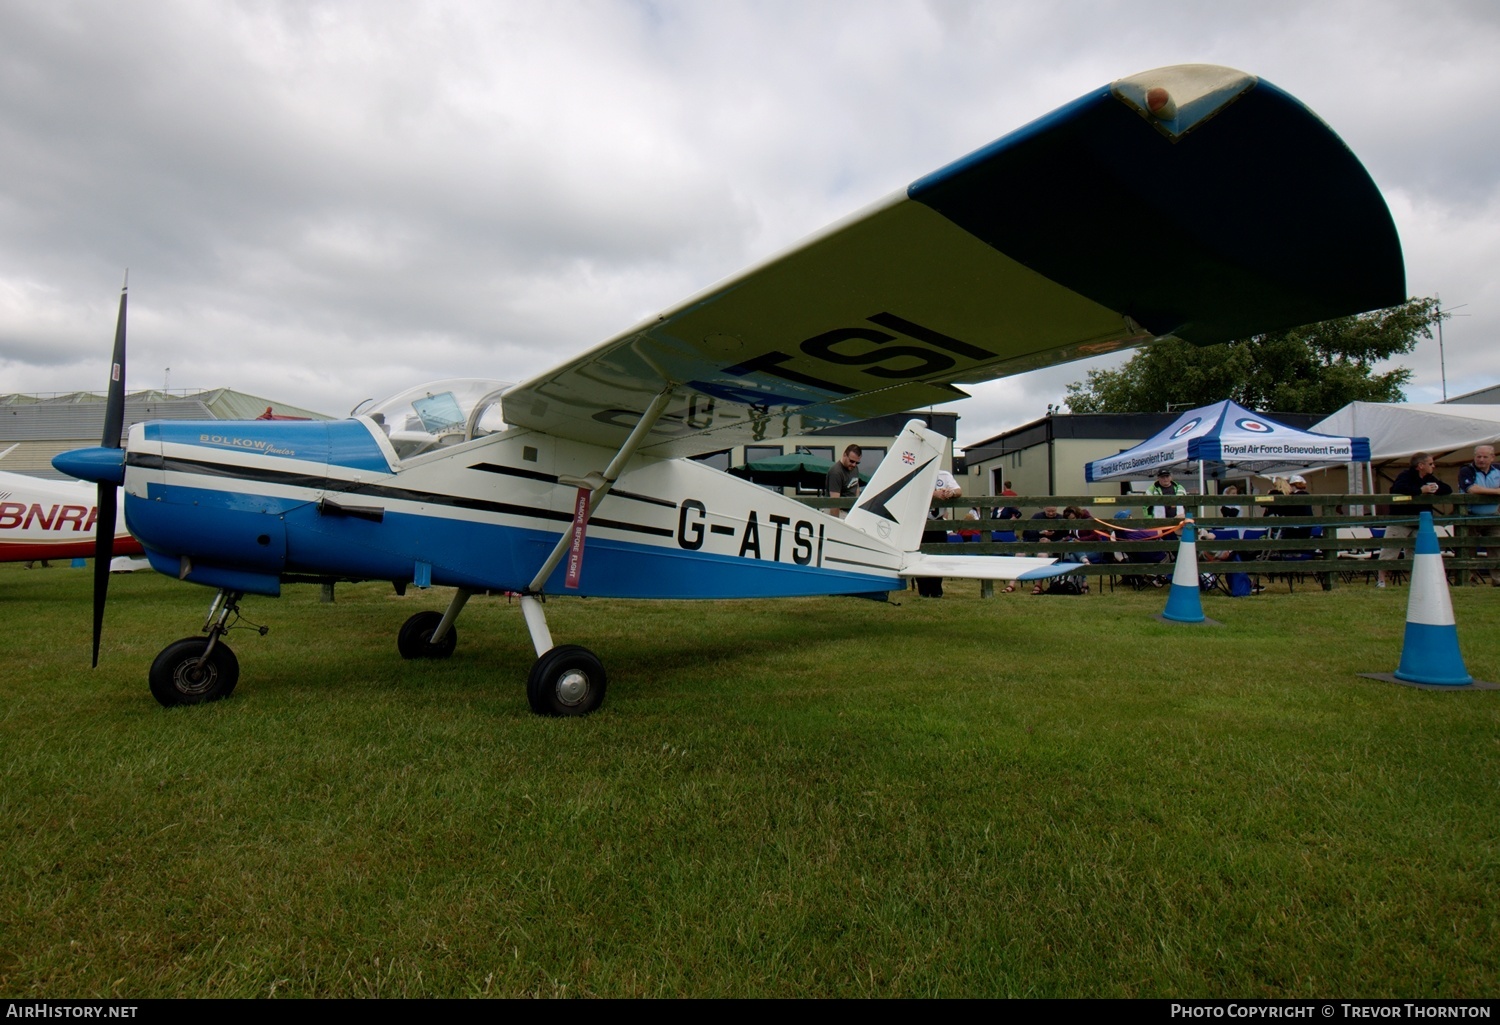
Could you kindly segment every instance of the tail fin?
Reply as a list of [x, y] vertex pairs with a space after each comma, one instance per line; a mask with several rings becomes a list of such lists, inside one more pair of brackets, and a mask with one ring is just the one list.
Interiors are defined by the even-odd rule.
[[893, 443], [885, 459], [848, 514], [848, 525], [904, 553], [900, 576], [936, 576], [988, 580], [1036, 580], [1075, 571], [1079, 567], [1047, 557], [944, 556], [922, 555], [919, 550], [946, 439], [915, 420], [909, 422]]
[[895, 440], [874, 476], [861, 490], [860, 496], [847, 515], [847, 522], [858, 530], [901, 551], [914, 551], [919, 547], [931, 504], [934, 485], [947, 439], [924, 427], [920, 421], [911, 420]]

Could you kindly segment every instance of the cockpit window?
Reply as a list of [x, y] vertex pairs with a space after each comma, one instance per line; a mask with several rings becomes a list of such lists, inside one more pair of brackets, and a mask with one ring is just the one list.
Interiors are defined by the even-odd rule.
[[440, 433], [464, 422], [466, 417], [455, 396], [451, 391], [414, 399], [412, 403], [414, 410], [422, 425], [427, 431], [435, 434]]
[[482, 379], [448, 379], [416, 387], [357, 410], [384, 430], [400, 458], [406, 459], [434, 449], [505, 429], [500, 400], [501, 394], [510, 387], [509, 383]]

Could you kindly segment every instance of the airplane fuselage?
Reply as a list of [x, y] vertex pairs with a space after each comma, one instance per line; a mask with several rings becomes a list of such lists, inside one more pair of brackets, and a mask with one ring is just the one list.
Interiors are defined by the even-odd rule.
[[[401, 460], [380, 427], [364, 417], [321, 423], [163, 422], [137, 425], [130, 433], [126, 462], [125, 520], [158, 571], [206, 585], [257, 594], [277, 594], [284, 577], [378, 579], [479, 590], [524, 590], [573, 520], [579, 489], [566, 481], [598, 470], [613, 453], [518, 427]], [[900, 587], [901, 550], [782, 495], [686, 459], [641, 459], [626, 470], [590, 521], [577, 585], [568, 587], [566, 562], [557, 567], [542, 589], [551, 593], [634, 598], [717, 598], [878, 592]]]
[[[95, 486], [87, 483], [51, 481], [19, 474], [0, 473], [0, 561], [28, 561], [93, 556], [95, 546], [95, 528], [98, 512], [95, 499]], [[142, 547], [122, 528], [115, 533], [115, 555], [138, 555]]]

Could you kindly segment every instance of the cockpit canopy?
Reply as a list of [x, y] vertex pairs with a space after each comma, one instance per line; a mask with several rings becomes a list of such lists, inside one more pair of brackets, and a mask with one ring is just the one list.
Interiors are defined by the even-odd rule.
[[399, 458], [406, 459], [433, 449], [505, 430], [500, 397], [512, 384], [488, 379], [460, 378], [442, 380], [414, 387], [381, 401], [357, 407], [354, 413], [368, 418], [385, 430]]

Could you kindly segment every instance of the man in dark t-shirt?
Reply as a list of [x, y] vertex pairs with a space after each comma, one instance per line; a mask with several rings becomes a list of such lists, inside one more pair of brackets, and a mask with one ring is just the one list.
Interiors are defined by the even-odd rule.
[[[832, 466], [826, 475], [825, 488], [829, 498], [856, 497], [860, 489], [859, 466], [862, 456], [862, 448], [855, 444], [850, 444], [846, 448], [841, 459]], [[840, 511], [830, 510], [835, 515], [842, 515]]]

